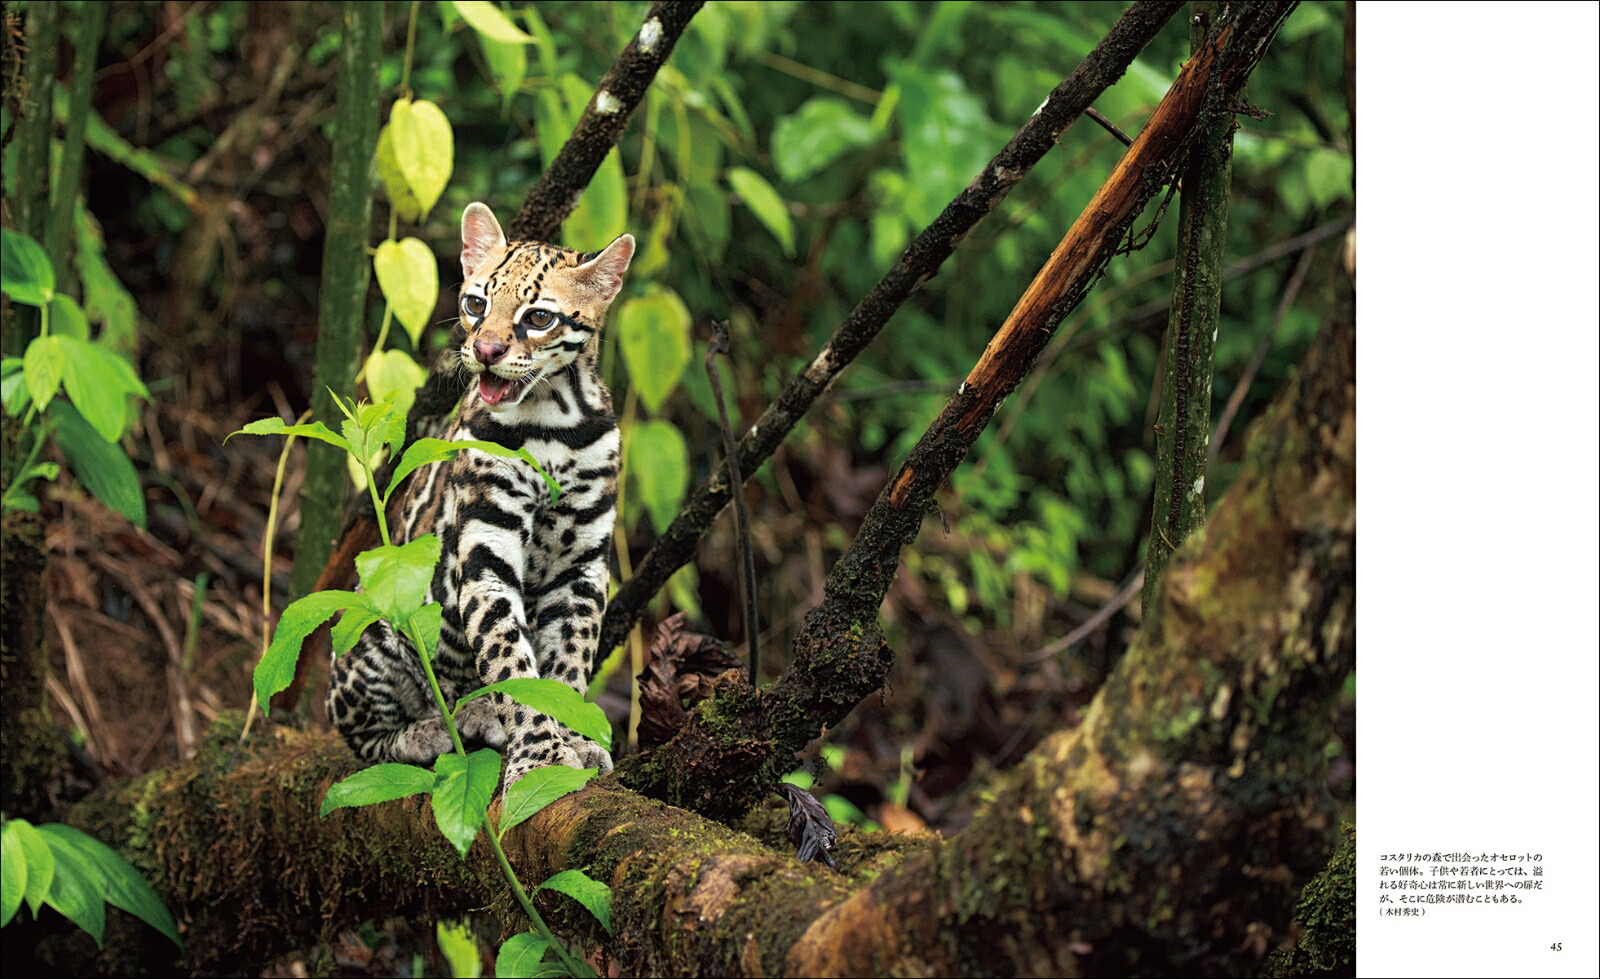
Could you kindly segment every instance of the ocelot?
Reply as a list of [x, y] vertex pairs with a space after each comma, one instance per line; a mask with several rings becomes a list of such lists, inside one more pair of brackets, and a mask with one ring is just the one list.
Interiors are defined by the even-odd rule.
[[[446, 438], [486, 440], [514, 449], [525, 446], [562, 488], [555, 503], [541, 475], [524, 463], [466, 450], [414, 473], [393, 543], [431, 532], [439, 536], [443, 552], [428, 595], [444, 608], [435, 668], [447, 702], [490, 682], [520, 677], [559, 679], [584, 694], [597, 666], [597, 643], [609, 578], [608, 557], [614, 523], [620, 442], [610, 396], [597, 371], [598, 337], [634, 251], [634, 238], [625, 234], [599, 253], [581, 253], [534, 242], [509, 242], [488, 207], [474, 202], [463, 213], [460, 365], [471, 379]], [[334, 665], [327, 703], [330, 718], [360, 758], [430, 764], [453, 747], [411, 644], [380, 620]], [[553, 765], [610, 769], [613, 761], [603, 747], [499, 693], [468, 702], [458, 719], [463, 739], [504, 749], [507, 787], [531, 769]]]

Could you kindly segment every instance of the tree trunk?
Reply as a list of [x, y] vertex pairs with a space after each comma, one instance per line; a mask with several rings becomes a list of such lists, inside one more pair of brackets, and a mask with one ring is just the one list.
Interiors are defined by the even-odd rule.
[[[582, 867], [614, 888], [613, 937], [560, 897], [543, 898], [561, 930], [603, 942], [625, 973], [750, 975], [1015, 974], [1238, 974], [1258, 972], [1267, 953], [1282, 943], [1299, 888], [1328, 858], [1337, 825], [1323, 784], [1323, 751], [1354, 650], [1354, 333], [1348, 297], [1293, 382], [1252, 435], [1244, 469], [1205, 527], [1173, 557], [1152, 616], [1075, 730], [1056, 733], [996, 783], [968, 829], [947, 840], [847, 832], [836, 851], [842, 873], [797, 864], [786, 850], [604, 781], [560, 800], [506, 837], [513, 863], [529, 882], [566, 867]], [[437, 919], [488, 905], [514, 928], [515, 912], [482, 843], [460, 863], [418, 799], [316, 817], [322, 789], [355, 765], [334, 735], [287, 732], [257, 738], [239, 758], [230, 731], [215, 733], [196, 759], [106, 791], [75, 810], [74, 823], [105, 832], [154, 878], [188, 931], [190, 969], [232, 970], [368, 920], [399, 914]], [[751, 818], [775, 844], [782, 813], [766, 811]], [[108, 954], [125, 954], [138, 944], [107, 941]]]

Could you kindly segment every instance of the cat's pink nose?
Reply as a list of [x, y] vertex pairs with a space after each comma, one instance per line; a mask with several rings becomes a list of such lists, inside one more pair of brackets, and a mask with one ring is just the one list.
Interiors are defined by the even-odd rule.
[[476, 340], [473, 347], [476, 358], [483, 364], [487, 366], [497, 363], [504, 357], [508, 349], [508, 345], [497, 341]]

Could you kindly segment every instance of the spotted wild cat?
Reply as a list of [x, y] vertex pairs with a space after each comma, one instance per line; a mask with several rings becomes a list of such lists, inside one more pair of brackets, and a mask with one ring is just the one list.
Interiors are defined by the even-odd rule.
[[[489, 208], [473, 202], [462, 215], [461, 364], [472, 380], [446, 438], [491, 441], [510, 448], [526, 447], [562, 488], [554, 504], [543, 478], [525, 463], [467, 450], [417, 471], [403, 500], [396, 544], [430, 532], [439, 536], [443, 551], [428, 597], [442, 604], [444, 619], [434, 666], [448, 702], [487, 683], [518, 677], [559, 679], [584, 694], [596, 668], [598, 635], [609, 579], [607, 559], [614, 524], [620, 443], [610, 396], [597, 370], [598, 337], [634, 251], [634, 238], [625, 234], [599, 253], [581, 253], [533, 242], [508, 242]], [[368, 629], [353, 650], [335, 660], [328, 700], [329, 717], [358, 754], [366, 760], [427, 764], [453, 748], [411, 644], [381, 621]], [[504, 749], [506, 786], [531, 769], [553, 765], [611, 768], [611, 757], [600, 745], [496, 693], [468, 703], [458, 718], [463, 738]]]

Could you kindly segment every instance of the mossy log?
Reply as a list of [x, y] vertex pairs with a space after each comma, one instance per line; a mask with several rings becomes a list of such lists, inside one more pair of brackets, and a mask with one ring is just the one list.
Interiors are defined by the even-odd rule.
[[[1335, 810], [1323, 787], [1323, 756], [1341, 683], [1354, 665], [1354, 340], [1347, 302], [1285, 394], [1253, 434], [1245, 467], [1203, 530], [1177, 553], [1162, 584], [1160, 604], [1076, 729], [1054, 734], [996, 784], [968, 829], [946, 840], [847, 835], [838, 849], [842, 873], [804, 864], [751, 836], [604, 781], [560, 800], [506, 837], [514, 867], [531, 883], [565, 867], [581, 867], [614, 888], [612, 936], [563, 897], [541, 896], [559, 929], [605, 948], [624, 974], [821, 975], [946, 974], [1255, 974], [1284, 942], [1300, 887], [1326, 863], [1337, 833]], [[103, 792], [78, 807], [72, 821], [116, 844], [153, 877], [186, 930], [190, 970], [233, 970], [368, 921], [399, 914], [422, 922], [487, 908], [516, 930], [512, 904], [482, 843], [462, 863], [438, 832], [420, 798], [317, 817], [323, 788], [355, 766], [350, 754], [330, 735], [279, 730], [235, 749], [231, 730], [214, 735], [196, 759]], [[135, 943], [107, 941], [107, 948], [125, 956]]]

